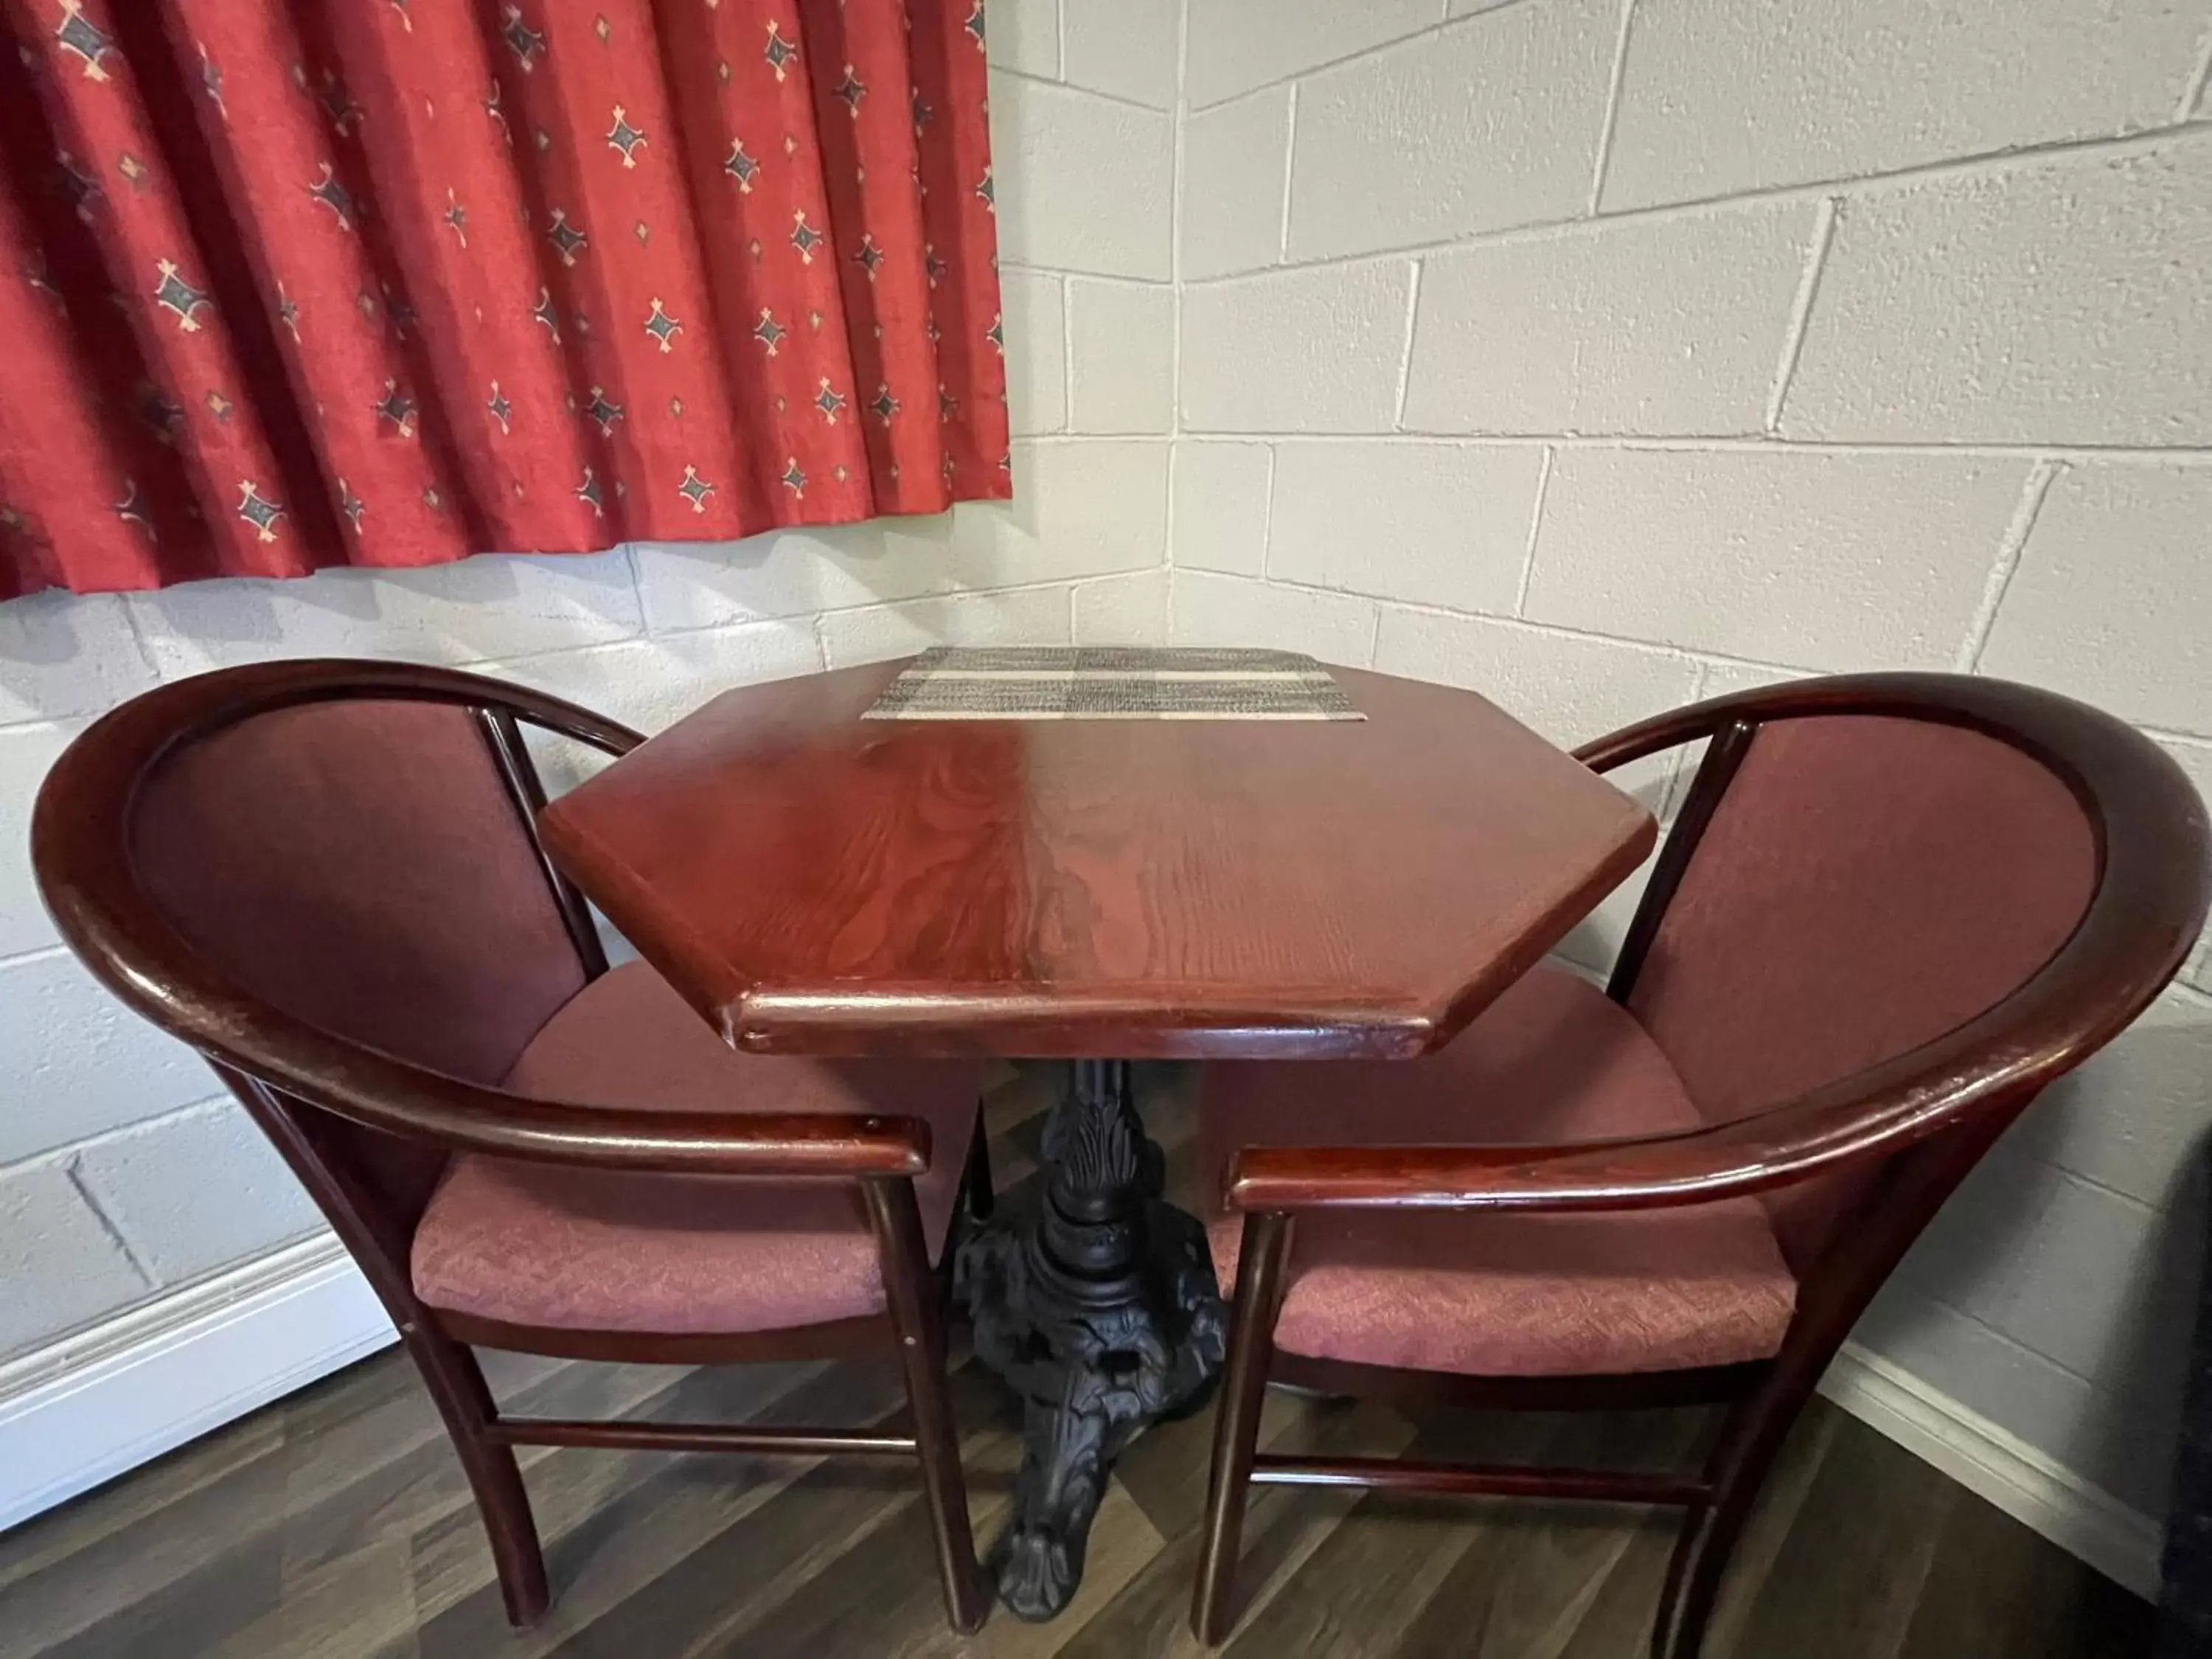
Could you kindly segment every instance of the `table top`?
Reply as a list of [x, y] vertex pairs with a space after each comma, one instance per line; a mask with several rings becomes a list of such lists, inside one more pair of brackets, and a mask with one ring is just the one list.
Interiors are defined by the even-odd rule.
[[545, 808], [539, 830], [552, 859], [736, 1048], [760, 1052], [1052, 1057], [1407, 1057], [1444, 1043], [1643, 860], [1656, 830], [1639, 805], [1474, 693], [1355, 671], [1337, 671], [1364, 721], [864, 721], [860, 718], [903, 665], [892, 662], [736, 690], [718, 697]]

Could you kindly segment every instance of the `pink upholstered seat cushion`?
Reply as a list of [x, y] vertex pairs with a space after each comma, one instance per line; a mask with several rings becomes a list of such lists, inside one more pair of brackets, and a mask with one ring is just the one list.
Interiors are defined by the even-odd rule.
[[[411, 1271], [418, 1295], [431, 1306], [507, 1322], [551, 1327], [656, 1333], [736, 1333], [783, 1328], [872, 1313], [885, 1305], [878, 1249], [852, 1184], [610, 1173], [464, 1154], [454, 1158], [414, 1236]], [[921, 1117], [932, 1128], [932, 1167], [915, 1188], [933, 1256], [942, 1249], [975, 1120], [981, 1073], [965, 1062], [825, 1061], [737, 1054], [651, 968], [632, 962], [599, 978], [558, 1011], [525, 1048], [504, 1081], [507, 1089], [532, 1097], [608, 1106], [726, 1111], [865, 1113]]]
[[[1274, 1340], [1286, 1352], [1362, 1363], [1486, 1376], [1613, 1373], [1721, 1364], [1768, 1357], [1777, 1350], [1794, 1310], [1796, 1286], [1759, 1202], [1747, 1199], [1667, 1212], [1542, 1217], [1447, 1212], [1304, 1212], [1294, 1224], [1291, 1277]], [[1202, 1097], [1200, 1146], [1209, 1179], [1218, 1182], [1240, 1146], [1577, 1142], [1695, 1128], [1701, 1120], [1666, 1058], [1632, 1017], [1580, 979], [1540, 968], [1510, 989], [1460, 1037], [1438, 1054], [1411, 1062], [1236, 1064], [1209, 1068]], [[1242, 1219], [1222, 1214], [1210, 1226], [1212, 1248], [1224, 1290], [1234, 1285]]]

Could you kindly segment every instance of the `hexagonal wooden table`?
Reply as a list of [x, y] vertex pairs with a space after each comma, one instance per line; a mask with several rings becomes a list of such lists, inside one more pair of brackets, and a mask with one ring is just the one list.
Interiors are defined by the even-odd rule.
[[1029, 1420], [1013, 1517], [989, 1553], [1004, 1601], [1023, 1617], [1049, 1617], [1074, 1593], [1086, 1533], [1115, 1454], [1147, 1423], [1201, 1401], [1220, 1363], [1225, 1316], [1200, 1222], [1159, 1199], [1159, 1149], [1146, 1136], [1129, 1091], [1133, 1058], [1412, 1058], [1446, 1042], [1644, 859], [1656, 831], [1643, 807], [1472, 692], [1335, 670], [1364, 721], [860, 720], [902, 666], [894, 662], [727, 692], [546, 808], [539, 824], [550, 854], [733, 1047], [756, 1052], [921, 1056], [983, 1054], [1073, 1060], [1047, 1130], [1045, 1194], [1032, 1213], [1001, 1216], [961, 1249], [955, 1277], [973, 1317], [977, 1352], [1024, 1393]]

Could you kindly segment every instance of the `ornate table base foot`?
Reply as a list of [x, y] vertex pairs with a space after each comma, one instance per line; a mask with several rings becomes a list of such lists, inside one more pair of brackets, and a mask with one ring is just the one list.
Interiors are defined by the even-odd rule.
[[1126, 1062], [1079, 1061], [1045, 1130], [1047, 1180], [1042, 1202], [1025, 1215], [1007, 1214], [960, 1249], [955, 1283], [972, 1316], [977, 1357], [1017, 1387], [1025, 1400], [1024, 1453], [1011, 1519], [986, 1555], [1005, 1605], [1024, 1620], [1047, 1620], [1066, 1607], [1080, 1579], [1086, 1535], [1115, 1458], [1146, 1425], [1202, 1405], [1222, 1364], [1226, 1319], [1203, 1228], [1194, 1218], [1160, 1200], [1160, 1152], [1144, 1134], [1133, 1105]]

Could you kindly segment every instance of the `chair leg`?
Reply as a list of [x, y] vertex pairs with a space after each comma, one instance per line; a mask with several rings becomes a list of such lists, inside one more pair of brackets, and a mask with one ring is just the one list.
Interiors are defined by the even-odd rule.
[[1279, 1292], [1290, 1231], [1288, 1214], [1273, 1212], [1249, 1215], [1244, 1224], [1231, 1339], [1216, 1427], [1200, 1557], [1190, 1618], [1192, 1632], [1206, 1646], [1218, 1645], [1235, 1623], [1231, 1605]]
[[474, 1356], [462, 1345], [417, 1324], [407, 1335], [407, 1345], [446, 1425], [475, 1498], [489, 1543], [509, 1624], [521, 1627], [533, 1623], [547, 1610], [549, 1594], [542, 1553], [526, 1492], [512, 1449], [491, 1443], [485, 1431], [495, 1416], [495, 1407]]
[[1710, 1500], [1687, 1514], [1668, 1573], [1654, 1626], [1651, 1650], [1653, 1659], [1698, 1659], [1723, 1576], [1775, 1457], [1809, 1394], [1811, 1386], [1778, 1378], [1742, 1404], [1732, 1416], [1709, 1462], [1714, 1492]]
[[973, 1542], [956, 1425], [946, 1380], [945, 1331], [932, 1288], [924, 1238], [910, 1180], [863, 1182], [863, 1194], [881, 1246], [889, 1310], [897, 1336], [927, 1503], [935, 1536], [948, 1615], [954, 1629], [965, 1634], [980, 1627], [988, 1613], [991, 1597]]

